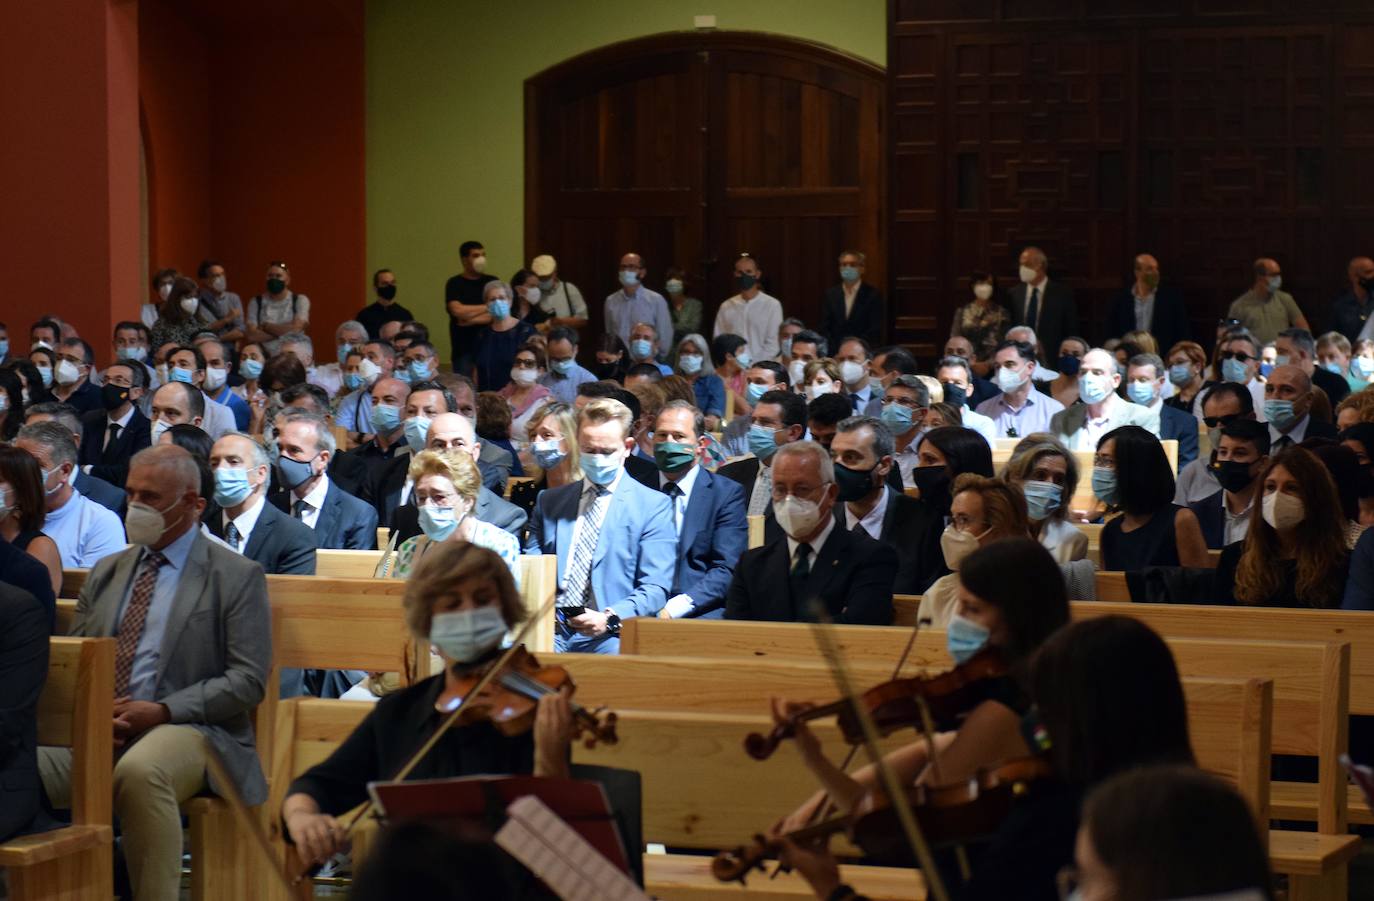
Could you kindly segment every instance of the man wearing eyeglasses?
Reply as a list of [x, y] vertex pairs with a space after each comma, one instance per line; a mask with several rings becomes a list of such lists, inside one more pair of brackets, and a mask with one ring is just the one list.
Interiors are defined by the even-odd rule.
[[[1202, 393], [1203, 423], [1208, 430], [1211, 448], [1219, 447], [1222, 430], [1236, 420], [1256, 420], [1258, 412], [1245, 385], [1232, 382], [1220, 382]], [[1182, 468], [1177, 479], [1174, 503], [1179, 506], [1187, 506], [1205, 499], [1216, 493], [1222, 487], [1210, 465], [1215, 457], [1215, 453], [1207, 456], [1201, 456]]]
[[1258, 421], [1265, 421], [1265, 416], [1262, 412], [1265, 398], [1264, 385], [1257, 377], [1261, 360], [1260, 344], [1256, 338], [1244, 330], [1233, 330], [1227, 334], [1218, 359], [1222, 380], [1242, 385], [1249, 391]]

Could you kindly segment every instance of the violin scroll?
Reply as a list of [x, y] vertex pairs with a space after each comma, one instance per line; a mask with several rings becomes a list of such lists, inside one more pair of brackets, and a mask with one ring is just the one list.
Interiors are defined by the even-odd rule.
[[598, 743], [613, 745], [618, 742], [616, 727], [618, 718], [616, 713], [602, 706], [590, 711], [579, 707], [574, 710], [574, 737], [582, 741], [585, 748], [589, 750], [595, 748]]
[[748, 846], [739, 846], [733, 850], [719, 852], [711, 862], [711, 871], [714, 878], [721, 882], [738, 882], [745, 885], [745, 877], [754, 870], [766, 870], [764, 862], [770, 853], [775, 853], [776, 843], [770, 843], [762, 834], [756, 834], [752, 844]]

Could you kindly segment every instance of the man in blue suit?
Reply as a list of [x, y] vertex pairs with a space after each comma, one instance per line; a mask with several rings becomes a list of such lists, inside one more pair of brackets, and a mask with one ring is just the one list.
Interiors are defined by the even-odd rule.
[[578, 440], [585, 479], [542, 492], [535, 509], [525, 553], [557, 555], [558, 567], [558, 606], [555, 651], [618, 653], [620, 622], [631, 617], [656, 615], [664, 606], [673, 580], [677, 544], [672, 507], [667, 496], [626, 476], [625, 462], [635, 447], [632, 415], [624, 404], [607, 398], [589, 402], [578, 414]]
[[1159, 418], [1159, 428], [1158, 437], [1162, 440], [1178, 440], [1178, 467], [1180, 471], [1198, 457], [1198, 419], [1189, 413], [1164, 404], [1161, 397], [1167, 371], [1161, 358], [1152, 353], [1141, 353], [1130, 359], [1128, 364], [1126, 389], [1128, 398], [1134, 403], [1158, 412]]
[[313, 528], [316, 547], [322, 549], [370, 550], [376, 547], [377, 514], [373, 507], [343, 490], [328, 477], [327, 470], [336, 450], [335, 440], [326, 420], [316, 413], [297, 412], [286, 415], [278, 430], [277, 443], [280, 456], [276, 462], [281, 490], [271, 496], [273, 505]]
[[700, 410], [683, 400], [673, 400], [662, 407], [655, 422], [654, 441], [659, 489], [671, 499], [677, 542], [677, 561], [669, 599], [659, 615], [664, 618], [696, 617], [723, 618], [725, 598], [737, 562], [747, 547], [748, 530], [743, 491], [737, 482], [711, 473], [698, 464], [700, 453], [705, 446], [704, 417]]

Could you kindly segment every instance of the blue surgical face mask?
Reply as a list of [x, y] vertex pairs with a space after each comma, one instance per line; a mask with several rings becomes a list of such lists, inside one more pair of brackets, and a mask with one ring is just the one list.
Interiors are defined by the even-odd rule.
[[488, 311], [493, 321], [500, 321], [505, 319], [510, 313], [510, 305], [509, 301], [502, 299], [493, 300], [488, 303]]
[[423, 450], [426, 444], [427, 434], [432, 421], [426, 416], [421, 415], [405, 419], [404, 425], [404, 436], [407, 443], [413, 452], [417, 453]]
[[775, 437], [776, 430], [763, 425], [751, 425], [747, 435], [747, 441], [750, 452], [757, 458], [761, 460], [766, 460], [772, 457], [777, 448]]
[[987, 644], [990, 634], [987, 628], [954, 612], [946, 627], [947, 648], [956, 665], [965, 663]]
[[1127, 393], [1130, 400], [1139, 405], [1148, 406], [1154, 402], [1155, 395], [1153, 382], [1131, 381], [1127, 387]]
[[193, 370], [182, 367], [173, 366], [169, 371], [169, 377], [170, 381], [180, 382], [188, 384], [192, 383], [194, 374]]
[[9, 351], [9, 343], [8, 339], [0, 339], [0, 357], [4, 357], [8, 355]]
[[630, 347], [631, 355], [638, 360], [644, 360], [649, 358], [652, 353], [652, 346], [650, 341], [642, 339], [631, 340]]
[[127, 346], [117, 349], [117, 358], [124, 361], [136, 361], [141, 362], [145, 360], [147, 356], [147, 349], [140, 346]]
[[1351, 366], [1352, 370], [1359, 378], [1367, 378], [1374, 373], [1374, 361], [1369, 360], [1364, 357], [1360, 356], [1353, 358]]
[[356, 390], [363, 386], [364, 380], [359, 373], [345, 373], [343, 380], [345, 387], [352, 391]]
[[530, 446], [531, 453], [537, 465], [543, 470], [547, 471], [556, 468], [567, 456], [567, 452], [562, 449], [562, 439], [552, 438], [551, 439], [535, 440]]
[[771, 386], [754, 383], [750, 383], [746, 389], [746, 399], [751, 406], [756, 405], [765, 393], [769, 391]]
[[239, 372], [242, 377], [247, 380], [256, 380], [261, 376], [264, 366], [263, 362], [255, 359], [245, 358], [240, 361], [239, 368]]
[[1266, 378], [1271, 374], [1278, 364], [1266, 362], [1261, 362], [1259, 366], [1259, 373], [1261, 377]]
[[338, 345], [337, 350], [338, 361], [340, 366], [346, 365], [345, 364], [346, 359], [350, 352], [354, 349], [354, 345], [350, 343], [346, 343]]
[[401, 412], [398, 406], [386, 404], [373, 406], [370, 416], [373, 432], [380, 434], [391, 434], [401, 423]]
[[639, 283], [639, 275], [637, 271], [631, 270], [621, 270], [619, 276], [621, 284], [626, 287], [636, 287]]
[[431, 376], [430, 367], [428, 361], [416, 359], [410, 362], [407, 368], [412, 383], [416, 383], [428, 380]]
[[621, 470], [623, 461], [620, 454], [589, 454], [585, 453], [581, 455], [581, 467], [588, 480], [597, 485], [604, 486], [611, 484]]
[[45, 387], [50, 387], [53, 380], [53, 375], [52, 368], [48, 366], [38, 366], [37, 368], [39, 372], [42, 382]]
[[1115, 470], [1099, 467], [1094, 467], [1091, 479], [1092, 489], [1095, 497], [1108, 506], [1116, 506], [1120, 500], [1117, 474]]
[[449, 659], [459, 663], [470, 663], [479, 659], [499, 645], [508, 628], [497, 605], [487, 605], [472, 609], [435, 613], [432, 618], [429, 636], [430, 643]]
[[1243, 384], [1248, 380], [1248, 376], [1246, 364], [1234, 359], [1223, 359], [1221, 368], [1223, 380], [1230, 382]]
[[1343, 375], [1343, 370], [1338, 361], [1330, 360], [1321, 364], [1322, 368], [1331, 373], [1337, 375]]
[[1168, 377], [1170, 382], [1176, 386], [1184, 386], [1191, 382], [1192, 378], [1191, 365], [1186, 364], [1175, 364], [1169, 368]]
[[1083, 373], [1078, 380], [1079, 395], [1085, 404], [1096, 404], [1105, 401], [1112, 392], [1112, 386], [1108, 376], [1092, 373]]
[[840, 276], [845, 283], [852, 283], [858, 281], [860, 274], [858, 268], [854, 266], [840, 266]]
[[574, 357], [561, 360], [554, 360], [550, 361], [550, 369], [555, 373], [566, 376], [572, 373], [576, 364]]
[[1281, 431], [1286, 431], [1296, 423], [1298, 417], [1294, 414], [1293, 401], [1284, 399], [1266, 399], [1264, 403], [1265, 418]]
[[1282, 277], [1278, 275], [1274, 276], [1270, 276], [1267, 280], [1267, 284], [1270, 292], [1272, 293], [1280, 290], [1282, 283]]
[[780, 343], [781, 357], [786, 358], [790, 357], [792, 349], [793, 340], [790, 336], [782, 339]]
[[1027, 504], [1029, 518], [1036, 522], [1042, 522], [1061, 506], [1063, 487], [1053, 482], [1034, 480], [1028, 480], [1022, 483], [1022, 488]]
[[246, 468], [229, 468], [221, 467], [214, 470], [214, 500], [220, 507], [231, 507], [242, 503], [253, 491]]
[[746, 349], [742, 349], [734, 354], [737, 365], [742, 369], [748, 369], [751, 365], [753, 361], [752, 357]]
[[442, 542], [452, 535], [459, 525], [459, 520], [453, 507], [441, 507], [427, 503], [419, 507], [418, 519], [420, 527], [426, 537], [435, 542]]
[[694, 355], [681, 355], [679, 358], [679, 366], [682, 373], [688, 375], [694, 375], [700, 372], [702, 368], [703, 360], [703, 356], [692, 354]]
[[897, 434], [904, 434], [913, 426], [913, 411], [904, 405], [893, 401], [882, 404], [880, 416], [881, 421], [887, 425]]

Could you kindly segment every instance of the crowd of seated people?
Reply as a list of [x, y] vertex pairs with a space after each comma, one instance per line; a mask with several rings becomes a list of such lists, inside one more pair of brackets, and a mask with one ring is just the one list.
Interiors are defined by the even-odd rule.
[[[1210, 336], [1192, 336], [1182, 302], [1149, 254], [1135, 258], [1133, 278], [1108, 309], [1109, 337], [1096, 346], [1085, 338], [1072, 290], [1033, 246], [1018, 255], [1019, 281], [999, 295], [995, 276], [976, 271], [937, 360], [879, 342], [890, 313], [864, 275], [864, 254], [844, 250], [819, 323], [792, 318], [754, 255], [734, 260], [734, 295], [721, 302], [710, 331], [687, 274], [627, 252], [603, 308], [604, 334], [588, 334], [588, 303], [545, 254], [504, 282], [486, 273], [486, 248], [472, 240], [461, 246], [462, 270], [444, 285], [451, 358], [443, 361], [431, 328], [400, 304], [397, 273], [374, 272], [368, 303], [349, 320], [322, 325], [336, 347], [314, 352], [310, 298], [294, 290], [288, 264], [273, 260], [248, 301], [229, 290], [225, 266], [207, 259], [192, 278], [166, 268], [152, 278], [153, 300], [114, 328], [106, 355], [56, 315], [0, 335], [0, 539], [33, 564], [0, 574], [57, 593], [64, 569], [91, 568], [78, 610], [77, 634], [118, 636], [116, 735], [130, 743], [151, 732], [187, 769], [149, 774], [128, 754], [115, 777], [129, 782], [130, 871], [136, 887], [166, 884], [176, 801], [197, 790], [195, 735], [216, 744], [239, 741], [243, 716], [263, 693], [264, 646], [236, 656], [266, 629], [264, 574], [315, 574], [319, 549], [394, 552], [388, 576], [409, 580], [475, 545], [502, 598], [416, 614], [411, 625], [453, 661], [477, 652], [437, 633], [450, 613], [501, 634], [519, 618], [503, 596], [518, 582], [520, 553], [557, 557], [555, 645], [562, 652], [617, 653], [623, 622], [638, 617], [892, 623], [895, 595], [922, 595], [918, 621], [1032, 653], [1066, 617], [1041, 609], [1036, 623], [978, 580], [975, 563], [1025, 568], [1068, 600], [1094, 598], [1093, 570], [1188, 572], [1186, 601], [1374, 610], [1374, 391], [1374, 338], [1351, 326], [1343, 298], [1329, 331], [1315, 338], [1271, 259], [1255, 261], [1252, 280]], [[326, 784], [329, 767], [288, 797], [287, 829], [316, 858], [335, 846], [332, 816], [358, 789]], [[213, 650], [179, 644], [175, 661], [159, 661], [159, 638], [201, 602], [219, 618]], [[340, 695], [366, 675], [283, 680], [283, 692]], [[523, 767], [555, 772], [561, 733], [550, 722]], [[209, 679], [223, 695], [224, 717], [184, 700]], [[255, 762], [231, 759], [245, 798], [262, 794]], [[1076, 798], [1109, 779], [1111, 768], [1071, 779]], [[44, 762], [44, 782], [62, 784], [61, 760]], [[1102, 525], [1096, 565], [1083, 525]], [[1352, 274], [1351, 298], [1369, 303], [1367, 283]], [[406, 716], [402, 701], [379, 709], [378, 718]], [[764, 538], [750, 548], [750, 517]]]

